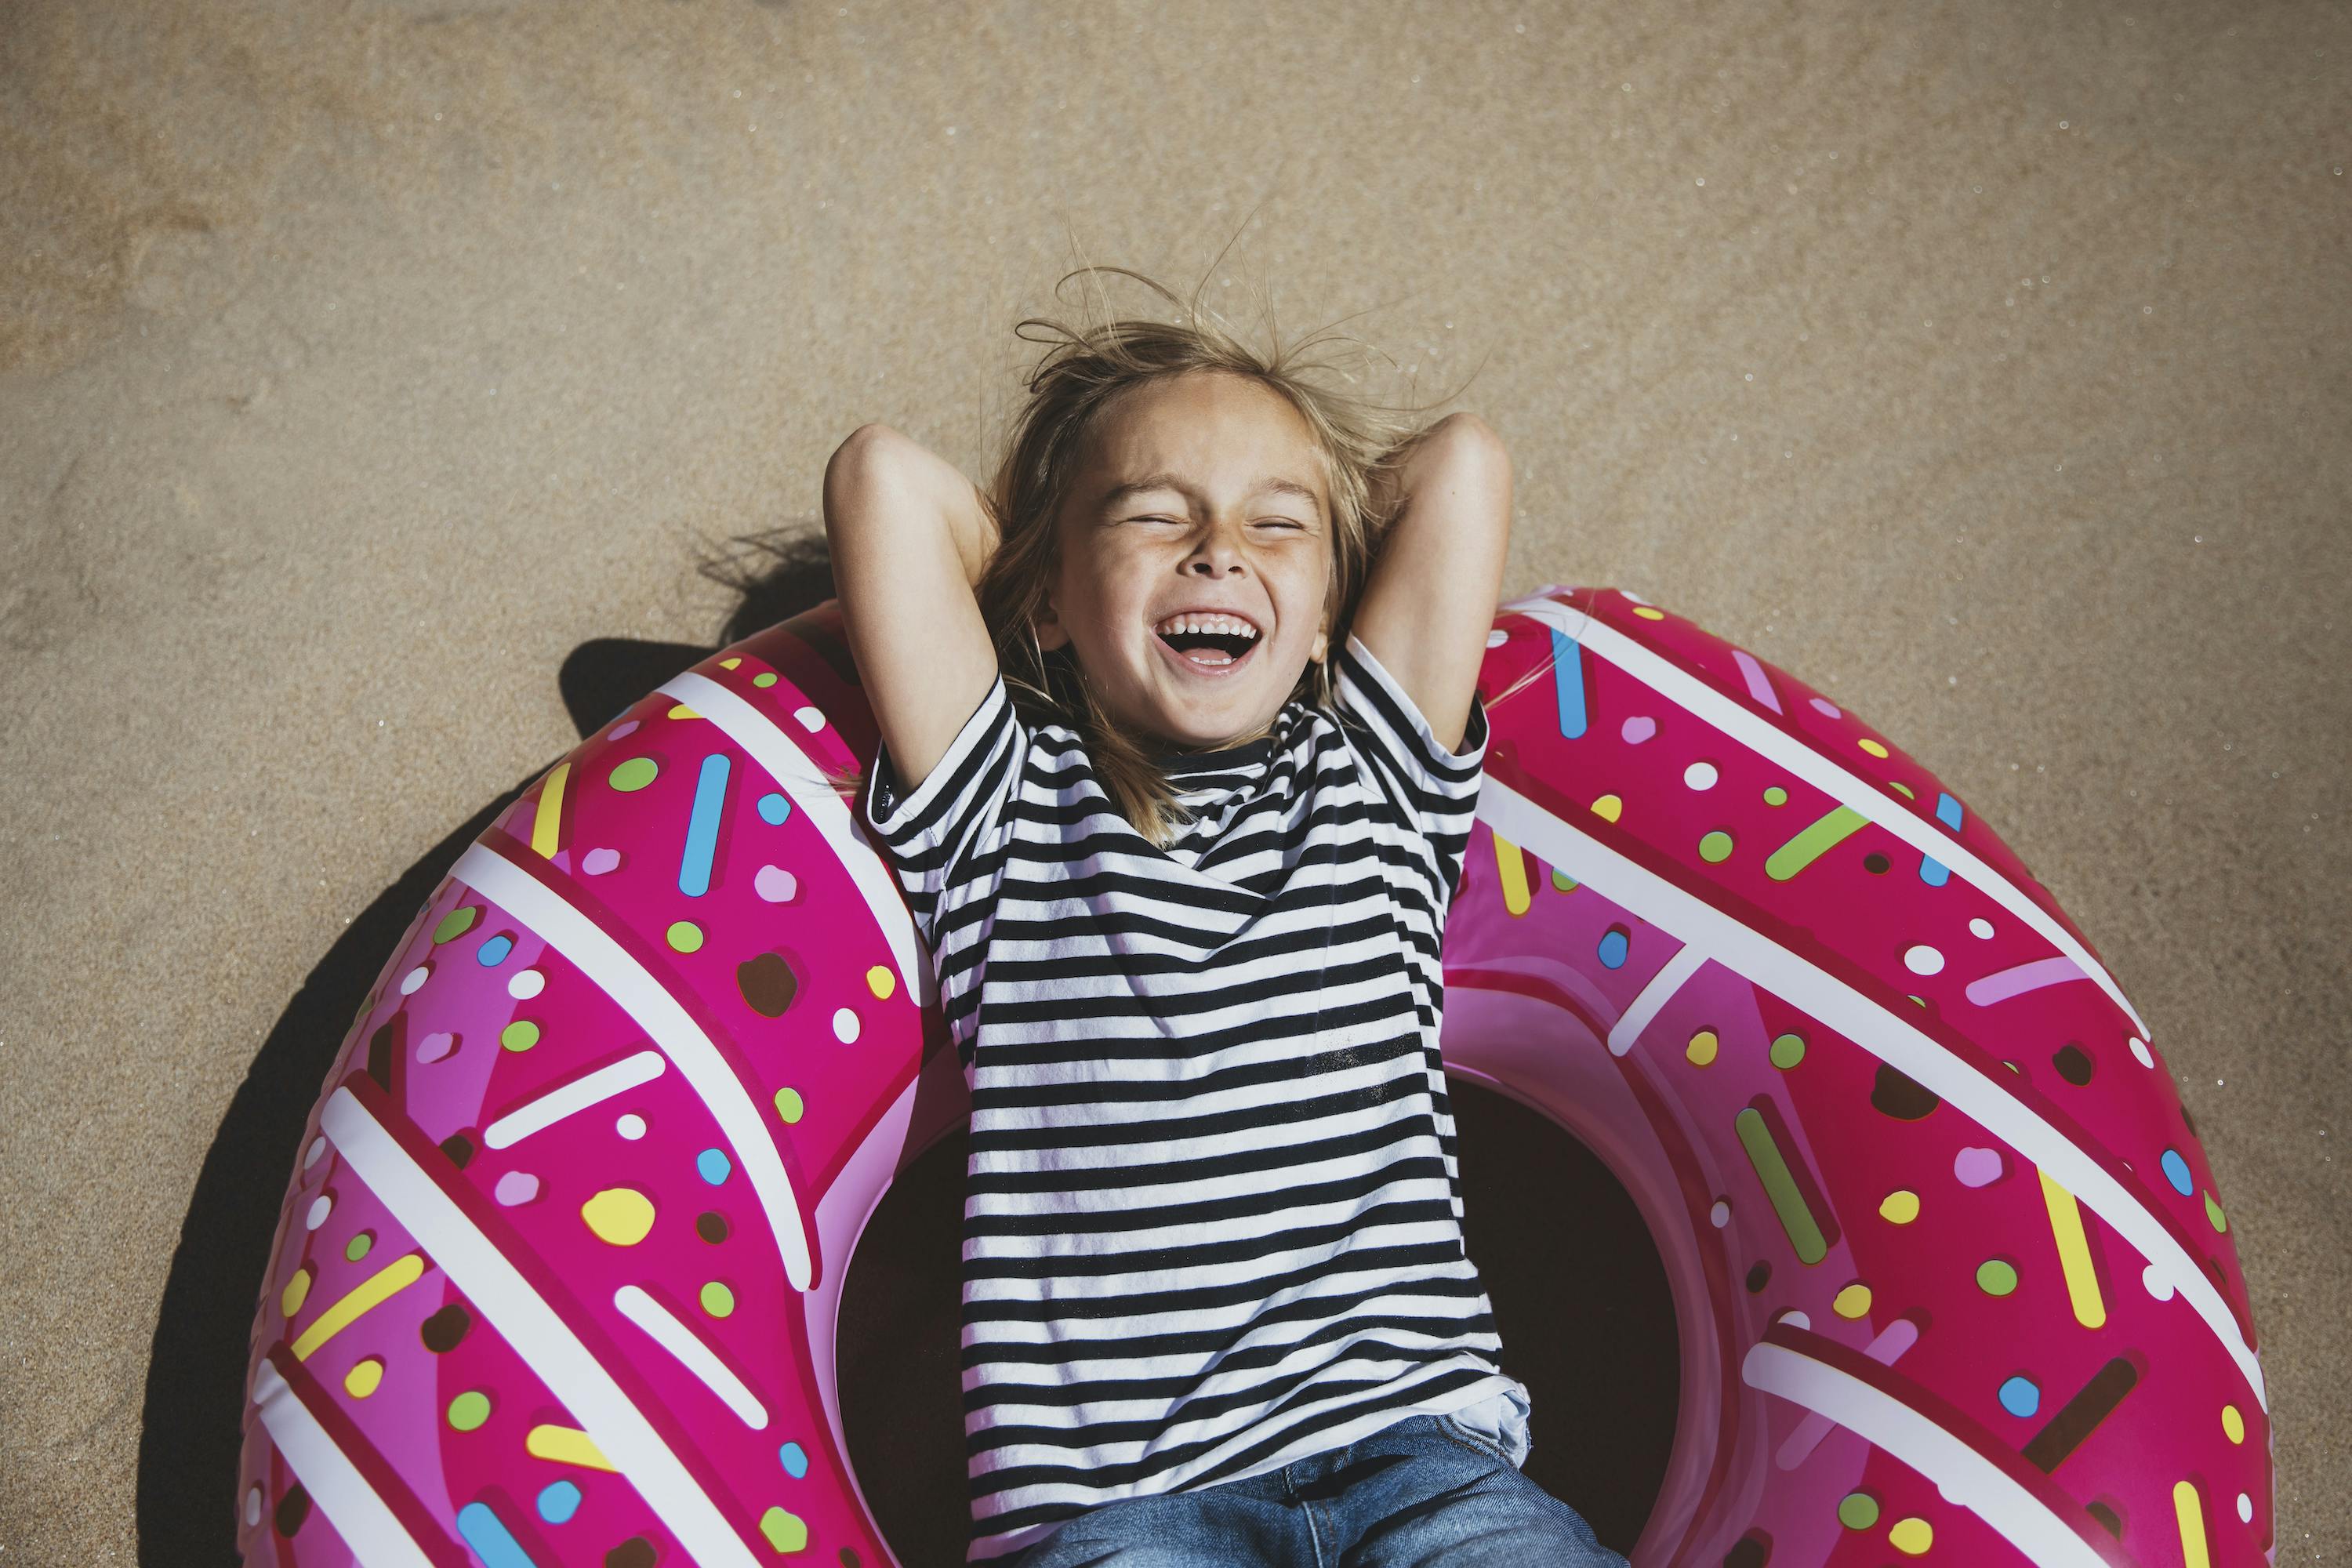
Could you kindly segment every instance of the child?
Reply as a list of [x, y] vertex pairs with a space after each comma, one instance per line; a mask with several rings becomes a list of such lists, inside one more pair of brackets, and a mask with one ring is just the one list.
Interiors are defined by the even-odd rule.
[[1486, 1294], [1463, 1247], [1454, 1124], [1440, 1060], [1441, 941], [1483, 773], [1487, 717], [1474, 688], [1500, 584], [1509, 522], [1508, 457], [1485, 426], [1461, 414], [1401, 439], [1354, 405], [1205, 326], [1131, 320], [1071, 334], [1041, 366], [992, 496], [887, 426], [858, 430], [828, 465], [824, 504], [846, 634], [882, 736], [859, 814], [889, 853], [935, 961], [941, 1005], [972, 1095], [962, 1246], [962, 1360], [973, 1531], [966, 1559], [1021, 1568], [1381, 1568], [1618, 1564], [1578, 1514], [1519, 1474], [1528, 1446], [1527, 1390], [1505, 1373]]

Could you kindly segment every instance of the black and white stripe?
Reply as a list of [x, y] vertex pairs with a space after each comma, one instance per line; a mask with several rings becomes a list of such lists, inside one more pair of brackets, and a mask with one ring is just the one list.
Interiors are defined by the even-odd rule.
[[1164, 759], [1196, 820], [1167, 852], [1153, 848], [1112, 807], [1071, 728], [1024, 721], [999, 679], [918, 790], [899, 799], [886, 749], [877, 752], [861, 815], [887, 850], [932, 957], [972, 1102], [962, 1247], [962, 1358], [975, 1563], [1015, 1552], [1090, 1507], [1245, 1478], [1359, 1439], [1413, 1413], [1451, 1414], [1510, 1390], [1485, 1289], [1462, 1245], [1454, 1129], [1440, 1062], [1441, 936], [1472, 825], [1489, 730], [1482, 700], [1474, 702], [1461, 752], [1449, 754], [1390, 672], [1351, 635], [1339, 656], [1337, 713], [1293, 700], [1268, 735], [1239, 747]]

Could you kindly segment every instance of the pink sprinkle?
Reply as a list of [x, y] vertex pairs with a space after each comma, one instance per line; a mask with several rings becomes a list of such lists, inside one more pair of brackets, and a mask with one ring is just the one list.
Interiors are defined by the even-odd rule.
[[625, 738], [636, 731], [639, 727], [639, 721], [630, 720], [617, 726], [609, 732], [608, 739], [616, 740]]
[[513, 1206], [530, 1203], [541, 1194], [541, 1181], [535, 1174], [519, 1171], [509, 1171], [499, 1177], [494, 1188], [494, 1197], [501, 1205]]
[[617, 850], [607, 847], [600, 847], [590, 850], [582, 860], [583, 870], [588, 875], [594, 876], [604, 874], [615, 868], [621, 863]]
[[1810, 700], [1811, 705], [1816, 710], [1832, 719], [1843, 718], [1841, 710], [1834, 705], [1824, 699], [1817, 696]]
[[417, 1047], [416, 1056], [419, 1062], [427, 1063], [438, 1061], [449, 1056], [456, 1047], [456, 1036], [448, 1032], [434, 1032], [424, 1037]]
[[796, 880], [791, 873], [772, 864], [761, 866], [755, 876], [754, 884], [755, 889], [761, 898], [772, 903], [790, 902], [796, 891]]
[[1961, 1148], [1956, 1155], [1953, 1168], [1955, 1178], [1968, 1188], [1980, 1188], [1999, 1180], [2004, 1173], [2004, 1162], [1999, 1151], [1990, 1148], [1970, 1146]]
[[1625, 720], [1621, 728], [1621, 734], [1623, 741], [1630, 744], [1640, 744], [1654, 737], [1657, 730], [1655, 720], [1648, 716], [1634, 716]]

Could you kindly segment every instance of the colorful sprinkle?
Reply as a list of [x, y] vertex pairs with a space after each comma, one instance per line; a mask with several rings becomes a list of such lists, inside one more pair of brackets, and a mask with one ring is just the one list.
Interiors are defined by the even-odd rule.
[[667, 712], [666, 717], [672, 720], [697, 720], [702, 716], [685, 703], [678, 703], [672, 706]]
[[1602, 934], [1598, 944], [1598, 957], [1604, 966], [1612, 970], [1622, 967], [1627, 958], [1630, 945], [1628, 934], [1622, 928], [1612, 926]]
[[1928, 1521], [1915, 1516], [1899, 1521], [1889, 1530], [1888, 1542], [1901, 1553], [1910, 1556], [1924, 1555], [1932, 1546], [1933, 1531]]
[[2194, 1195], [2194, 1185], [2192, 1176], [2185, 1161], [2177, 1150], [2167, 1147], [2160, 1155], [2160, 1166], [2169, 1184], [2182, 1196]]
[[2137, 1060], [2145, 1068], [2152, 1068], [2154, 1065], [2147, 1042], [2135, 1036], [2128, 1038], [2129, 1047]]
[[1792, 1033], [1778, 1036], [1771, 1043], [1769, 1049], [1769, 1060], [1774, 1067], [1786, 1071], [1802, 1063], [1806, 1051], [1806, 1043], [1801, 1036]]
[[2235, 1405], [2224, 1405], [2221, 1413], [2221, 1425], [2228, 1440], [2234, 1446], [2242, 1444], [2246, 1435], [2243, 1418]]
[[787, 1554], [802, 1551], [807, 1543], [808, 1534], [806, 1525], [800, 1518], [779, 1506], [772, 1506], [762, 1516], [760, 1522], [761, 1532], [777, 1552]]
[[1890, 754], [1886, 747], [1876, 740], [1865, 737], [1859, 740], [1857, 743], [1867, 754], [1882, 760], [1887, 758]]
[[739, 992], [749, 1007], [764, 1017], [781, 1017], [790, 1007], [797, 990], [797, 981], [786, 960], [777, 952], [760, 952], [737, 966], [736, 977]]
[[1732, 1213], [1731, 1205], [1727, 1199], [1718, 1198], [1709, 1207], [1709, 1222], [1714, 1228], [1722, 1229], [1727, 1227]]
[[796, 880], [791, 873], [772, 864], [761, 866], [754, 878], [754, 889], [760, 898], [771, 903], [789, 902], [796, 890]]
[[551, 769], [541, 789], [534, 815], [530, 841], [533, 850], [544, 858], [552, 858], [559, 847], [563, 795], [571, 764], [567, 759]]
[[1919, 876], [1922, 882], [1928, 886], [1940, 888], [1946, 885], [1949, 879], [1949, 869], [1941, 863], [1931, 858], [1923, 858], [1919, 869]]
[[731, 1173], [731, 1165], [727, 1155], [718, 1148], [707, 1148], [697, 1156], [697, 1170], [706, 1183], [714, 1186], [722, 1184]]
[[1776, 881], [1786, 881], [1803, 870], [1831, 848], [1864, 826], [1869, 819], [1842, 804], [1807, 826], [1769, 857], [1765, 865], [1767, 875]]
[[1986, 1186], [2000, 1179], [2006, 1167], [2000, 1150], [1985, 1147], [1969, 1146], [1961, 1148], [1954, 1156], [1953, 1175], [1963, 1185], [1972, 1189]]
[[788, 797], [779, 792], [770, 792], [761, 795], [757, 804], [758, 812], [763, 821], [772, 826], [782, 826], [788, 818], [791, 807]]
[[855, 1043], [860, 1036], [862, 1027], [859, 1016], [853, 1009], [845, 1006], [835, 1010], [832, 1020], [832, 1026], [837, 1039], [845, 1044]]
[[779, 1458], [786, 1473], [795, 1479], [804, 1479], [809, 1466], [806, 1453], [797, 1442], [786, 1441], [779, 1448]]
[[1843, 717], [1841, 710], [1825, 699], [1816, 696], [1809, 699], [1810, 705], [1816, 710], [1830, 719], [1838, 719]]
[[541, 1193], [541, 1181], [534, 1173], [509, 1170], [499, 1177], [494, 1187], [493, 1196], [501, 1206], [519, 1206], [535, 1200]]
[[2139, 1374], [2129, 1360], [2118, 1357], [2110, 1360], [2078, 1393], [2061, 1408], [2021, 1450], [2023, 1459], [2048, 1474], [2099, 1426], [2136, 1384]]
[[2022, 1418], [2032, 1417], [2038, 1413], [2040, 1402], [2040, 1388], [2030, 1379], [2021, 1375], [2012, 1375], [2001, 1384], [1998, 1391], [1998, 1400], [2003, 1409], [2012, 1415]]
[[2173, 1486], [2172, 1494], [2182, 1552], [2183, 1568], [2210, 1568], [2209, 1548], [2204, 1527], [2200, 1492], [2192, 1481], [2183, 1479]]
[[688, 897], [701, 897], [709, 889], [730, 771], [730, 759], [722, 752], [706, 755], [699, 769], [677, 880], [678, 891]]
[[1588, 727], [1585, 672], [1583, 667], [1580, 644], [1554, 626], [1550, 630], [1553, 657], [1559, 729], [1564, 739], [1581, 739]]
[[452, 1428], [463, 1432], [476, 1431], [488, 1421], [491, 1413], [491, 1402], [486, 1394], [477, 1390], [463, 1392], [451, 1401], [446, 1411], [446, 1419]]
[[762, 672], [753, 677], [752, 685], [757, 689], [765, 689], [776, 684], [779, 678], [774, 672]]
[[519, 1019], [510, 1023], [500, 1031], [499, 1040], [503, 1048], [511, 1052], [522, 1052], [532, 1048], [541, 1038], [541, 1027], [532, 1020]]
[[1734, 648], [1733, 653], [1735, 661], [1742, 675], [1750, 696], [1760, 705], [1778, 714], [1784, 712], [1776, 693], [1771, 687], [1762, 666], [1752, 655], [1742, 649]]
[[1907, 948], [1903, 954], [1904, 963], [1910, 972], [1924, 976], [1929, 976], [1940, 973], [1945, 963], [1943, 956], [1936, 948], [1924, 944], [1916, 944]]
[[1876, 1500], [1868, 1493], [1857, 1491], [1847, 1495], [1838, 1504], [1837, 1514], [1841, 1523], [1850, 1530], [1868, 1530], [1875, 1525], [1880, 1516], [1880, 1507]]
[[730, 1289], [722, 1282], [709, 1280], [701, 1287], [698, 1297], [700, 1305], [707, 1313], [715, 1318], [723, 1319], [731, 1315], [735, 1309], [735, 1298]]
[[1711, 762], [1700, 761], [1692, 763], [1685, 770], [1684, 780], [1686, 786], [1696, 791], [1703, 791], [1712, 788], [1719, 780], [1718, 769]]
[[670, 924], [666, 932], [666, 941], [673, 950], [682, 953], [689, 953], [698, 951], [703, 943], [703, 933], [699, 927], [692, 921], [679, 921]]
[[1735, 1117], [1736, 1132], [1800, 1260], [1808, 1264], [1818, 1263], [1827, 1255], [1828, 1245], [1820, 1224], [1807, 1202], [1764, 1112], [1769, 1100], [1739, 1110]]
[[613, 1473], [615, 1468], [601, 1452], [584, 1432], [575, 1428], [542, 1424], [532, 1427], [526, 1436], [525, 1449], [531, 1457], [553, 1462]]
[[1766, 788], [1761, 795], [1766, 805], [1776, 807], [1785, 805], [1789, 797], [1785, 789], [1776, 784]]
[[887, 999], [894, 994], [897, 983], [895, 973], [888, 966], [877, 964], [869, 967], [866, 973], [866, 980], [870, 993], [877, 999]]
[[1690, 1037], [1685, 1049], [1686, 1058], [1695, 1065], [1702, 1068], [1712, 1064], [1717, 1058], [1719, 1042], [1717, 1035], [1713, 1030], [1700, 1030]]
[[1864, 1317], [1869, 1310], [1872, 1299], [1871, 1289], [1866, 1284], [1857, 1281], [1842, 1288], [1833, 1300], [1832, 1310], [1838, 1316], [1849, 1320], [1856, 1320]]
[[398, 986], [402, 994], [412, 995], [425, 984], [430, 974], [430, 965], [421, 963], [405, 973]]
[[1939, 792], [1936, 811], [1936, 816], [1939, 822], [1955, 833], [1959, 831], [1963, 823], [1963, 811], [1958, 802], [1948, 793]]
[[2204, 1196], [2205, 1212], [2210, 1225], [2217, 1233], [2225, 1233], [2227, 1229], [2226, 1217], [2221, 1206], [2209, 1191]]
[[788, 1124], [796, 1124], [803, 1116], [804, 1107], [801, 1095], [793, 1089], [787, 1087], [777, 1090], [774, 1100], [780, 1118]]
[[455, 939], [471, 928], [480, 911], [480, 906], [467, 906], [451, 911], [436, 925], [432, 940], [437, 945]]
[[362, 1260], [373, 1248], [374, 1238], [373, 1232], [362, 1230], [354, 1234], [346, 1244], [345, 1256], [348, 1261], [356, 1262]]
[[366, 1357], [354, 1364], [346, 1373], [343, 1382], [346, 1391], [355, 1398], [364, 1399], [373, 1394], [381, 1384], [384, 1369], [383, 1363], [376, 1357]]
[[1594, 815], [1601, 816], [1604, 820], [1614, 823], [1621, 819], [1622, 809], [1622, 798], [1614, 794], [1607, 794], [1595, 800], [1591, 808]]
[[599, 1239], [614, 1246], [633, 1246], [642, 1241], [650, 1232], [656, 1215], [653, 1204], [642, 1193], [629, 1187], [613, 1187], [600, 1191], [581, 1205], [581, 1215]]
[[306, 1300], [314, 1277], [306, 1267], [299, 1269], [281, 1292], [280, 1301], [282, 1316], [290, 1320], [301, 1307]]
[[626, 760], [614, 768], [607, 778], [613, 789], [624, 793], [635, 793], [654, 782], [658, 771], [656, 763], [650, 757], [639, 756]]
[[614, 1127], [616, 1134], [625, 1140], [634, 1142], [642, 1140], [647, 1130], [647, 1124], [642, 1116], [635, 1112], [628, 1112], [617, 1119]]
[[621, 740], [636, 731], [640, 727], [640, 721], [629, 720], [615, 726], [607, 732], [607, 739], [614, 741]]
[[537, 1512], [544, 1521], [555, 1524], [566, 1523], [573, 1517], [581, 1503], [583, 1495], [579, 1488], [571, 1480], [559, 1480], [549, 1484], [540, 1492], [536, 1500]]
[[536, 969], [526, 968], [519, 971], [509, 978], [507, 988], [509, 995], [517, 1000], [530, 1000], [536, 998], [544, 989], [546, 982], [544, 973]]
[[534, 1568], [530, 1559], [488, 1503], [477, 1500], [465, 1504], [457, 1513], [456, 1523], [459, 1533], [486, 1568]]
[[807, 731], [814, 732], [823, 727], [824, 720], [822, 710], [813, 705], [803, 705], [793, 710], [793, 717]]
[[316, 1231], [331, 1215], [333, 1205], [333, 1196], [331, 1193], [322, 1191], [308, 1206], [305, 1218], [306, 1229]]
[[1889, 1193], [1882, 1201], [1878, 1211], [1883, 1218], [1895, 1225], [1907, 1225], [1915, 1221], [1920, 1211], [1920, 1201], [1916, 1194], [1906, 1189], [1898, 1189]]
[[622, 863], [618, 851], [609, 847], [592, 848], [582, 859], [582, 868], [584, 874], [591, 876], [601, 876], [616, 868]]
[[1637, 606], [1633, 613], [1638, 617], [1653, 621], [1664, 620], [1665, 612], [1651, 607], [1644, 606]]
[[1637, 745], [1646, 742], [1657, 733], [1656, 721], [1650, 716], [1637, 715], [1626, 719], [1621, 726], [1621, 737], [1625, 743]]
[[1718, 829], [1706, 834], [1699, 842], [1698, 849], [1701, 858], [1712, 864], [1719, 864], [1730, 857], [1734, 849], [1734, 839], [1728, 832]]
[[1994, 928], [1990, 921], [1981, 917], [1974, 917], [1969, 923], [1969, 928], [1972, 935], [1981, 940], [1991, 938], [1994, 934]]
[[1991, 1258], [1981, 1263], [1976, 1271], [1976, 1282], [1986, 1294], [1996, 1297], [2006, 1297], [2017, 1289], [2018, 1275], [2014, 1266], [2002, 1259]]
[[2103, 1327], [2106, 1320], [2103, 1299], [2076, 1199], [2044, 1170], [2038, 1173], [2073, 1313], [2081, 1327], [2095, 1330]]
[[1976, 1005], [1987, 1005], [2058, 984], [2084, 978], [2084, 973], [2071, 957], [2053, 955], [1990, 973], [1969, 983], [1965, 989], [1966, 997]]
[[503, 932], [485, 940], [477, 950], [477, 960], [483, 967], [493, 967], [502, 963], [512, 951], [513, 943], [512, 938]]

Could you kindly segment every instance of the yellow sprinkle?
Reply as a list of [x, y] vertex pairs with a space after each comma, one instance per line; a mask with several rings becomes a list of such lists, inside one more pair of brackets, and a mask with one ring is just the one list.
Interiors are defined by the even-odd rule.
[[1633, 612], [1637, 616], [1648, 620], [1656, 621], [1664, 619], [1664, 612], [1650, 606], [1636, 606]]
[[2230, 1442], [2233, 1445], [2242, 1444], [2245, 1436], [2245, 1429], [2242, 1415], [2234, 1405], [2225, 1405], [2222, 1409], [2221, 1419], [2223, 1429]]
[[1717, 1058], [1719, 1042], [1717, 1034], [1711, 1030], [1701, 1030], [1695, 1034], [1688, 1042], [1685, 1056], [1695, 1066], [1707, 1067]]
[[425, 1262], [421, 1252], [413, 1252], [375, 1273], [327, 1309], [291, 1345], [297, 1360], [307, 1360], [309, 1356], [359, 1317], [421, 1278]]
[[311, 1273], [306, 1268], [299, 1270], [281, 1293], [282, 1316], [289, 1320], [300, 1308], [307, 1298], [312, 1280]]
[[1869, 1310], [1873, 1295], [1868, 1286], [1858, 1281], [1844, 1287], [1833, 1300], [1832, 1309], [1839, 1316], [1850, 1320], [1857, 1320], [1865, 1316]]
[[1515, 917], [1524, 915], [1531, 903], [1531, 894], [1526, 872], [1524, 853], [1516, 843], [1496, 834], [1492, 835], [1498, 884], [1503, 894], [1507, 912]]
[[526, 1436], [526, 1451], [533, 1457], [548, 1460], [610, 1472], [615, 1469], [583, 1431], [551, 1425], [541, 1425], [531, 1428]]
[[802, 1551], [807, 1543], [807, 1528], [801, 1519], [780, 1507], [771, 1507], [761, 1519], [761, 1528], [763, 1534], [778, 1553], [788, 1554]]
[[384, 1365], [380, 1359], [370, 1357], [362, 1360], [351, 1368], [344, 1379], [344, 1387], [353, 1397], [363, 1399], [372, 1394], [381, 1384]]
[[1619, 822], [1622, 809], [1622, 802], [1617, 795], [1611, 794], [1602, 795], [1592, 803], [1591, 809], [1594, 814], [1612, 823]]
[[895, 992], [896, 980], [894, 972], [887, 966], [877, 964], [867, 970], [866, 977], [870, 992], [878, 999], [887, 999]]
[[2074, 1315], [2082, 1327], [2098, 1329], [2106, 1321], [2102, 1294], [2090, 1254], [2076, 1199], [2043, 1171], [2040, 1173], [2041, 1184]]
[[720, 661], [720, 668], [732, 670], [740, 667], [742, 661], [740, 656]]
[[567, 759], [551, 769], [541, 787], [533, 819], [530, 839], [530, 847], [543, 858], [551, 858], [557, 852], [564, 791], [571, 763]]
[[602, 1190], [582, 1205], [582, 1215], [593, 1233], [607, 1243], [617, 1246], [632, 1246], [643, 1240], [651, 1230], [656, 1215], [653, 1205], [644, 1194], [624, 1186]]
[[667, 712], [667, 717], [674, 719], [698, 719], [701, 716], [684, 703], [674, 705]]
[[1899, 1552], [1907, 1556], [1921, 1556], [1930, 1549], [1933, 1540], [1932, 1527], [1923, 1519], [1914, 1516], [1899, 1521], [1890, 1528], [1888, 1541]]
[[804, 1112], [804, 1105], [802, 1096], [793, 1089], [787, 1087], [777, 1090], [774, 1101], [780, 1116], [786, 1123], [797, 1123]]
[[1865, 752], [1876, 758], [1884, 759], [1889, 757], [1889, 752], [1885, 745], [1874, 739], [1864, 738], [1857, 742]]
[[1916, 1194], [1907, 1190], [1898, 1189], [1888, 1194], [1880, 1205], [1879, 1212], [1884, 1218], [1895, 1225], [1907, 1225], [1916, 1219], [1920, 1210], [1920, 1201]]
[[2193, 1482], [2184, 1479], [2175, 1483], [2173, 1493], [2177, 1521], [2181, 1542], [2184, 1568], [2210, 1568], [2210, 1559], [2199, 1493]]

